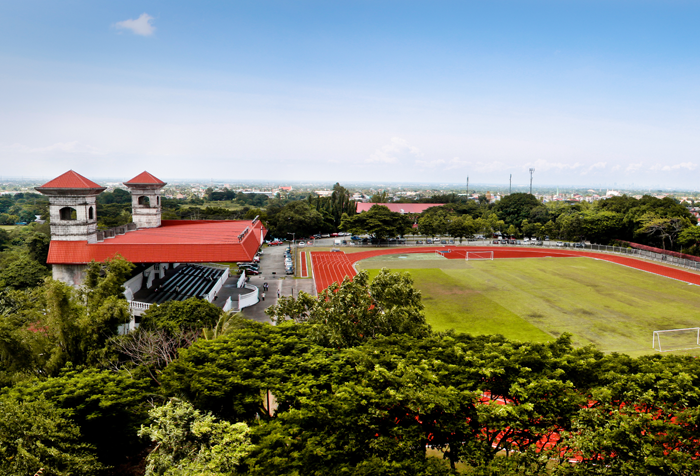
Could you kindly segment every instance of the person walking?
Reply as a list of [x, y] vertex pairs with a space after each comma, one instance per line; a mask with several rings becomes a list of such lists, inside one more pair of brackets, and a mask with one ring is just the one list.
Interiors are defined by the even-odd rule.
[[263, 292], [261, 296], [262, 296], [262, 301], [265, 301], [265, 292]]
[[279, 299], [281, 297], [281, 293], [279, 287], [277, 290], [277, 298]]

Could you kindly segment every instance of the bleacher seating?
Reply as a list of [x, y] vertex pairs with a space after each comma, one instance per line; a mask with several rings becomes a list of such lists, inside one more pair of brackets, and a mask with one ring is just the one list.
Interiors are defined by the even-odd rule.
[[193, 297], [205, 298], [224, 272], [224, 269], [200, 265], [188, 264], [178, 268], [176, 273], [169, 279], [161, 285], [159, 290], [150, 295], [145, 302], [158, 304], [173, 300], [177, 300], [181, 301]]

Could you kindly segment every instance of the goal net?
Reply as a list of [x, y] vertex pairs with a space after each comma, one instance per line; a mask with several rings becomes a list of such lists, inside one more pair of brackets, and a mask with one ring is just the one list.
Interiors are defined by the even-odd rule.
[[700, 327], [691, 328], [664, 330], [653, 331], [653, 348], [660, 352], [664, 352], [684, 350], [700, 349]]
[[465, 259], [468, 261], [471, 260], [494, 260], [494, 255], [493, 251], [470, 251], [466, 253]]

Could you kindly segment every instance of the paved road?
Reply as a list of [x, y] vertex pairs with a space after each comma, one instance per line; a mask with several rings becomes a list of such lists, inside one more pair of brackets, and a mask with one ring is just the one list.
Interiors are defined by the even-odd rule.
[[284, 251], [288, 246], [265, 247], [260, 263], [261, 274], [257, 276], [250, 276], [249, 283], [258, 287], [262, 296], [263, 283], [267, 282], [269, 288], [264, 301], [260, 300], [256, 305], [243, 309], [242, 313], [244, 317], [259, 322], [272, 323], [264, 311], [270, 306], [276, 304], [278, 289], [281, 296], [297, 296], [300, 290], [315, 295], [315, 290], [312, 279], [296, 279], [292, 276], [286, 276], [284, 261]]

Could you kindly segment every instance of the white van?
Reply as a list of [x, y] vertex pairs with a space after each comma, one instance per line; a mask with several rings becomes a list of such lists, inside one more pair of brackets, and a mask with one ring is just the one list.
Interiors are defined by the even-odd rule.
[[341, 240], [339, 239], [335, 239], [334, 241], [334, 245], [336, 246], [340, 246], [341, 244]]

